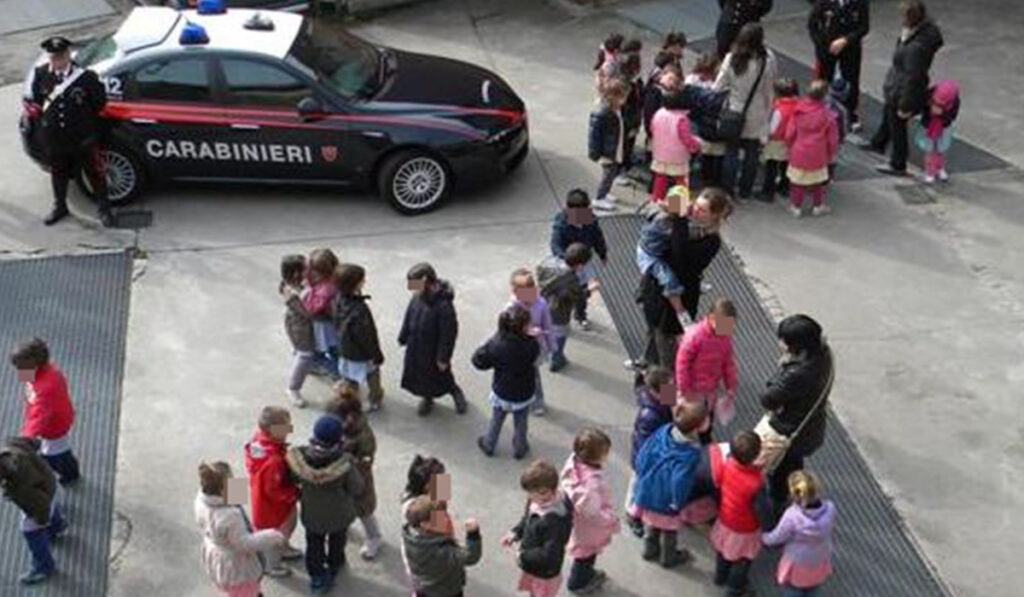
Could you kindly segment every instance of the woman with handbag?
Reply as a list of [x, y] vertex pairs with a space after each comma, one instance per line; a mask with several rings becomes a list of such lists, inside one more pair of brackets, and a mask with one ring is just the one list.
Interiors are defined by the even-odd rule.
[[763, 443], [759, 463], [768, 475], [772, 512], [771, 521], [775, 521], [787, 505], [789, 475], [794, 471], [803, 469], [804, 459], [820, 448], [824, 441], [826, 424], [826, 405], [834, 377], [834, 364], [831, 351], [823, 337], [821, 326], [808, 315], [798, 314], [786, 318], [778, 325], [777, 336], [784, 351], [777, 371], [769, 380], [760, 397], [761, 405], [768, 411], [755, 428]]
[[[743, 199], [750, 199], [757, 170], [761, 146], [768, 138], [773, 89], [777, 68], [775, 55], [764, 46], [764, 33], [760, 24], [750, 23], [743, 26], [730, 52], [724, 58], [713, 87], [715, 91], [728, 91], [727, 101], [719, 116], [717, 139], [727, 143], [722, 180], [725, 189]], [[740, 150], [744, 154], [738, 189], [736, 187]]]

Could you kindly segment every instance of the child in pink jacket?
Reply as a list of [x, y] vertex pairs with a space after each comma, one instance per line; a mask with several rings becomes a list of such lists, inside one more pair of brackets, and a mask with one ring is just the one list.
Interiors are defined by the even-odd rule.
[[652, 154], [651, 170], [653, 174], [652, 200], [659, 202], [664, 201], [668, 188], [677, 185], [689, 186], [689, 164], [691, 155], [699, 152], [701, 148], [701, 141], [692, 134], [683, 94], [679, 90], [668, 94], [664, 99], [662, 107], [654, 115], [651, 120]]
[[619, 531], [619, 522], [603, 470], [611, 448], [610, 438], [600, 430], [591, 428], [580, 431], [574, 439], [573, 452], [563, 467], [560, 478], [561, 488], [573, 503], [573, 530], [567, 547], [573, 560], [567, 587], [570, 592], [589, 593], [599, 588], [607, 578], [605, 572], [595, 568], [596, 557], [610, 544], [612, 535]]
[[826, 185], [829, 179], [828, 165], [834, 161], [838, 150], [838, 130], [836, 122], [825, 102], [829, 85], [823, 80], [816, 80], [811, 83], [806, 96], [797, 105], [786, 128], [784, 138], [788, 148], [789, 165], [786, 173], [790, 181], [790, 212], [797, 218], [802, 217], [802, 206], [805, 193], [810, 193], [812, 200], [812, 214], [816, 216], [823, 215], [831, 211], [824, 202]]
[[[677, 391], [682, 399], [690, 403], [703, 402], [713, 421], [716, 417], [724, 424], [728, 424], [734, 413], [733, 403], [737, 386], [737, 368], [735, 362], [731, 337], [734, 329], [737, 312], [734, 304], [728, 299], [721, 298], [717, 300], [705, 318], [687, 329], [677, 351], [675, 369]], [[711, 426], [700, 434], [701, 441], [706, 444], [711, 440]], [[718, 386], [723, 381], [727, 393], [722, 400], [718, 401]]]

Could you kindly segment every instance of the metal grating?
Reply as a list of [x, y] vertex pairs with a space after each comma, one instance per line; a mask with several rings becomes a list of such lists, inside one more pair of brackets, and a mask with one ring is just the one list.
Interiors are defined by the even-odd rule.
[[[937, 597], [951, 594], [935, 573], [907, 531], [903, 521], [875, 479], [851, 438], [835, 415], [829, 411], [826, 443], [808, 462], [807, 467], [822, 474], [829, 495], [837, 504], [839, 517], [835, 537], [834, 575], [823, 588], [822, 595], [833, 596]], [[706, 271], [705, 280], [713, 288], [702, 297], [702, 312], [714, 298], [725, 296], [735, 301], [740, 315], [734, 338], [738, 367], [740, 372], [736, 421], [724, 432], [717, 432], [719, 438], [729, 437], [738, 428], [752, 428], [762, 414], [757, 402], [760, 389], [775, 370], [778, 354], [774, 322], [761, 304], [759, 298], [731, 250], [724, 248]], [[636, 215], [621, 215], [602, 218], [601, 223], [610, 248], [608, 264], [603, 271], [602, 295], [627, 351], [633, 358], [641, 355], [646, 344], [645, 325], [641, 312], [633, 297], [640, 276], [632, 257], [642, 220]], [[763, 551], [752, 572], [753, 587], [761, 594], [775, 594], [774, 571], [779, 551]], [[844, 398], [833, 391], [832, 400]], [[843, 365], [840, 359], [837, 364], [841, 375]]]
[[21, 339], [38, 335], [48, 341], [53, 359], [66, 373], [77, 415], [71, 442], [82, 467], [82, 478], [75, 487], [62, 491], [70, 525], [69, 534], [52, 545], [58, 572], [44, 585], [22, 590], [16, 579], [28, 566], [29, 555], [18, 528], [18, 510], [9, 503], [0, 504], [0, 589], [0, 596], [98, 597], [107, 593], [119, 411], [132, 267], [132, 260], [127, 252], [81, 255], [0, 262], [0, 346], [5, 360], [0, 367], [0, 383], [5, 399], [0, 402], [0, 434], [7, 436], [17, 433], [22, 417], [20, 401], [13, 399], [18, 389], [15, 370], [6, 363], [6, 353]]

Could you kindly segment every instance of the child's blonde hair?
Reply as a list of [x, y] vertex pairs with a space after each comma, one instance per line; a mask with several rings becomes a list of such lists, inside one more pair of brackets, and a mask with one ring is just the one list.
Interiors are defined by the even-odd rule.
[[798, 470], [790, 474], [788, 478], [788, 485], [791, 499], [795, 503], [805, 506], [819, 500], [822, 493], [822, 486], [819, 478], [814, 473], [802, 470]]

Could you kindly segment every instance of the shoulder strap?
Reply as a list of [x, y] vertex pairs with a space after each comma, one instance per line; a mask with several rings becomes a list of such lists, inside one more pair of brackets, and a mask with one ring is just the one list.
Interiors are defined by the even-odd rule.
[[45, 100], [41, 111], [45, 112], [52, 104], [58, 98], [86, 72], [86, 69], [72, 66], [72, 70], [68, 77], [59, 85], [52, 90]]
[[796, 430], [789, 437], [790, 443], [798, 437], [810, 420], [813, 415], [821, 408], [833, 385], [835, 369], [834, 365], [833, 356], [830, 348], [826, 348], [829, 370], [826, 382], [817, 400], [812, 408], [804, 418]]
[[767, 52], [761, 62], [756, 79], [746, 100], [742, 112], [745, 116], [763, 76], [768, 59], [768, 55]]

